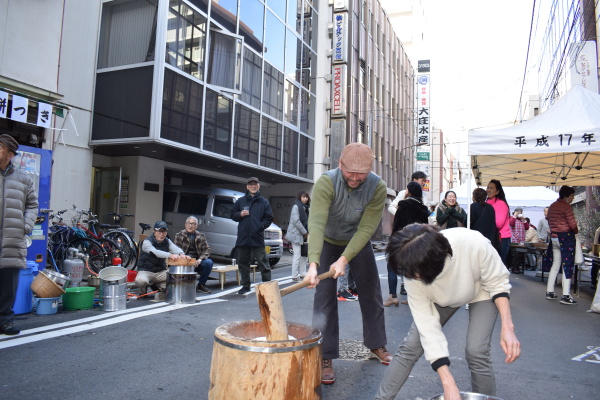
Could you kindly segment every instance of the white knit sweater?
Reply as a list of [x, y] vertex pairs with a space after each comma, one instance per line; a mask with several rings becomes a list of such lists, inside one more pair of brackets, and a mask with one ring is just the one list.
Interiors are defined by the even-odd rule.
[[476, 231], [465, 228], [454, 228], [440, 231], [449, 241], [453, 251], [453, 256], [447, 258], [442, 272], [429, 286], [420, 281], [405, 278], [405, 286], [408, 293], [408, 300], [412, 315], [419, 332], [426, 359], [433, 362], [443, 357], [449, 357], [448, 345], [439, 320], [439, 315], [434, 304], [444, 307], [459, 307], [466, 304], [490, 299], [500, 293], [509, 293], [511, 286], [509, 282], [509, 272], [502, 262], [497, 252], [486, 238]]

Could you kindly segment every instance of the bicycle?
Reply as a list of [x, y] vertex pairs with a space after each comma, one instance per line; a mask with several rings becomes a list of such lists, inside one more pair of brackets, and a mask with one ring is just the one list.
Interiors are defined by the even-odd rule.
[[[99, 273], [100, 270], [108, 265], [108, 256], [106, 251], [100, 243], [90, 238], [80, 237], [81, 233], [63, 223], [62, 215], [68, 210], [62, 210], [48, 216], [51, 223], [48, 234], [47, 256], [47, 262], [51, 268], [60, 271], [64, 259], [69, 248], [75, 248], [80, 253], [87, 256], [88, 260], [88, 267], [95, 273]], [[58, 217], [58, 222], [54, 221]]]
[[[105, 232], [96, 230], [96, 225], [100, 228], [115, 228], [113, 225], [102, 224], [98, 224], [97, 215], [93, 214], [91, 210], [85, 211], [75, 209], [81, 216], [86, 215], [91, 218], [77, 223], [77, 228], [81, 230], [88, 238], [93, 239], [100, 243], [106, 252], [110, 263], [116, 257], [121, 258], [121, 265], [126, 268], [130, 269], [134, 269], [137, 262], [137, 248], [135, 244], [120, 226], [118, 228]], [[119, 217], [127, 216], [131, 216], [131, 214], [127, 214]], [[87, 224], [87, 227], [81, 223]]]

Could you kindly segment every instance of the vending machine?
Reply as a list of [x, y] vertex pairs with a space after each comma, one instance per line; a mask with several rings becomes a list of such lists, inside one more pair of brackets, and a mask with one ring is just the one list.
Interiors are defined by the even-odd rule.
[[28, 146], [20, 145], [18, 151], [19, 154], [12, 159], [12, 161], [16, 168], [23, 171], [32, 177], [38, 197], [39, 208], [38, 213], [38, 219], [30, 236], [31, 244], [28, 248], [27, 257], [27, 261], [33, 261], [37, 263], [39, 269], [46, 268], [48, 224], [49, 205], [50, 199], [52, 151]]

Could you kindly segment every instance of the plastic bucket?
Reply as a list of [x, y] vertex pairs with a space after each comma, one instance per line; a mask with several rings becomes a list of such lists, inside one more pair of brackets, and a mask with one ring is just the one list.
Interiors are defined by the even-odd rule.
[[31, 268], [32, 269], [33, 277], [38, 276], [36, 275], [40, 272], [39, 269], [38, 263], [34, 261], [27, 261], [27, 268]]
[[66, 293], [63, 296], [63, 310], [82, 310], [91, 309], [94, 304], [94, 299], [95, 287], [74, 287], [72, 288], [65, 288]]
[[102, 306], [104, 311], [118, 311], [126, 309], [127, 297], [127, 291], [126, 293], [127, 286], [126, 282], [121, 284], [101, 285], [100, 290], [100, 303]]
[[110, 266], [112, 267], [107, 267], [101, 270], [99, 274], [99, 277], [101, 281], [101, 284], [105, 283], [110, 284], [118, 284], [125, 283], [128, 275], [127, 269], [122, 267], [114, 266]]
[[136, 276], [137, 278], [138, 271], [132, 270], [127, 270], [127, 282], [135, 282]]
[[33, 304], [36, 314], [41, 315], [48, 315], [57, 313], [60, 296], [59, 297], [45, 298], [36, 298]]
[[[15, 300], [13, 307], [13, 311], [15, 315], [30, 313], [32, 310], [33, 294], [31, 289], [31, 285], [34, 279], [32, 267], [28, 263], [26, 269], [21, 269], [19, 275], [19, 280]], [[34, 263], [36, 271], [38, 265]]]

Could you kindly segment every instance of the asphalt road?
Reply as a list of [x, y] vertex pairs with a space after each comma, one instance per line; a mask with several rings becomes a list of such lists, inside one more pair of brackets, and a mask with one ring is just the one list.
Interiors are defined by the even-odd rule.
[[[50, 400], [126, 398], [132, 400], [159, 399], [207, 399], [215, 328], [225, 323], [261, 319], [255, 295], [241, 296], [235, 294], [239, 288], [230, 275], [223, 292], [215, 279], [210, 281], [211, 295], [199, 294], [196, 304], [178, 306], [133, 299], [124, 311], [105, 312], [98, 309], [79, 311], [59, 311], [54, 315], [27, 314], [15, 317], [15, 325], [24, 331], [17, 337], [0, 336], [0, 399]], [[505, 365], [498, 339], [500, 324], [496, 326], [492, 355], [496, 371], [499, 397], [505, 400], [522, 399], [556, 400], [597, 398], [600, 391], [600, 314], [588, 313], [593, 293], [588, 286], [584, 286], [577, 306], [568, 306], [545, 299], [545, 287], [532, 271], [524, 275], [511, 275], [513, 287], [511, 298], [514, 322], [524, 352], [515, 364]], [[343, 358], [333, 361], [338, 381], [332, 385], [322, 385], [322, 399], [373, 399], [386, 367], [373, 360], [366, 359], [367, 352], [362, 346], [362, 326], [358, 302], [339, 302]], [[461, 309], [445, 327], [451, 353], [452, 371], [461, 390], [470, 390], [470, 379], [463, 352], [468, 311]], [[396, 399], [427, 400], [442, 391], [436, 375], [424, 360], [420, 360]], [[395, 351], [413, 321], [407, 305], [385, 309], [389, 351]], [[311, 325], [312, 293], [308, 288], [282, 297], [287, 321]], [[290, 260], [287, 256], [273, 271], [273, 278], [278, 279], [281, 287], [290, 284]], [[387, 292], [387, 275], [382, 253], [376, 253], [383, 291]]]

